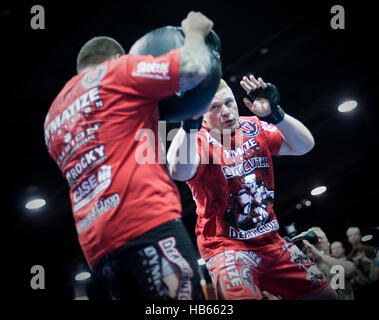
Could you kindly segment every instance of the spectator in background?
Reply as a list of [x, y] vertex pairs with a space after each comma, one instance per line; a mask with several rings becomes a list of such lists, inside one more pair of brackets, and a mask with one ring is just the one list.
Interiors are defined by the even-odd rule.
[[331, 256], [332, 256], [338, 259], [346, 259], [345, 250], [344, 245], [339, 241], [334, 241], [330, 246]]
[[357, 274], [352, 281], [354, 286], [365, 286], [371, 284], [379, 279], [379, 262], [376, 257], [374, 248], [370, 246], [360, 245], [356, 245], [351, 254], [351, 258], [355, 265], [357, 270]]
[[351, 245], [353, 250], [355, 246], [360, 245], [361, 245], [361, 233], [359, 228], [357, 227], [349, 227], [346, 233], [348, 240], [348, 241]]
[[337, 289], [339, 300], [354, 300], [354, 294], [352, 285], [350, 279], [354, 277], [356, 273], [354, 264], [350, 261], [345, 258], [338, 259], [330, 255], [330, 244], [328, 239], [326, 235], [321, 228], [317, 227], [312, 227], [307, 231], [312, 231], [316, 234], [318, 238], [318, 242], [314, 245], [310, 244], [307, 240], [303, 240], [306, 250], [306, 255], [310, 258], [315, 261], [318, 268], [327, 278], [329, 282], [334, 275], [330, 271], [333, 266], [339, 265], [343, 267], [344, 271], [345, 278], [344, 289]]

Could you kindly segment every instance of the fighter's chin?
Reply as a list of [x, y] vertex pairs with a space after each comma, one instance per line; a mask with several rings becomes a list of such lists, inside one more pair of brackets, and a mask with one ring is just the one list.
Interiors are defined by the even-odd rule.
[[223, 123], [222, 128], [222, 129], [227, 130], [231, 130], [232, 132], [236, 129], [238, 128], [238, 121], [236, 119], [233, 119], [229, 120]]

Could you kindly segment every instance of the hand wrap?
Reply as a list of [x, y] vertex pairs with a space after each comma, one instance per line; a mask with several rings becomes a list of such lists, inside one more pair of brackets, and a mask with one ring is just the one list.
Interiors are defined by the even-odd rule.
[[250, 92], [248, 96], [252, 102], [259, 98], [264, 98], [268, 100], [270, 104], [271, 110], [271, 114], [261, 118], [265, 121], [273, 124], [277, 124], [283, 120], [285, 113], [282, 108], [278, 105], [280, 98], [279, 92], [277, 88], [271, 83], [267, 83], [267, 87], [265, 89], [261, 88], [257, 88], [256, 90]]

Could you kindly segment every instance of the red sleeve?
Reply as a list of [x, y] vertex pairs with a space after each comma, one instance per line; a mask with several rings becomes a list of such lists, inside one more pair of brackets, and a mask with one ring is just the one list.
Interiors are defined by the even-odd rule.
[[279, 152], [283, 139], [283, 138], [278, 128], [273, 124], [265, 122], [260, 120], [262, 131], [263, 131], [271, 154], [277, 156]]
[[161, 99], [172, 95], [179, 91], [179, 74], [180, 52], [179, 50], [172, 50], [168, 53], [158, 57], [154, 57], [150, 55], [127, 55], [126, 66], [126, 84], [132, 88], [135, 92], [135, 94], [156, 99]]

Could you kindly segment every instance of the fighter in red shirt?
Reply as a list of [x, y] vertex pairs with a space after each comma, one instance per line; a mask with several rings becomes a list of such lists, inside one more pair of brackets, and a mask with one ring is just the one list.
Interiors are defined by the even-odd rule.
[[[274, 199], [274, 183], [272, 155], [301, 155], [312, 149], [314, 142], [312, 135], [302, 123], [285, 113], [278, 104], [279, 94], [276, 87], [250, 75], [239, 82], [246, 92], [251, 95], [253, 102], [244, 98], [244, 104], [257, 116], [247, 117], [239, 117], [238, 108], [232, 91], [223, 79], [201, 123], [185, 121], [172, 142], [167, 157], [171, 175], [174, 179], [187, 181], [197, 205], [197, 217], [196, 231], [198, 247], [202, 256], [205, 260], [216, 291], [217, 299], [262, 299], [262, 292], [266, 291], [281, 299], [336, 299], [336, 293], [329, 287], [326, 279], [311, 260], [306, 257], [296, 246], [285, 241], [278, 234], [279, 224], [273, 209]], [[186, 164], [179, 158], [184, 149], [188, 154]], [[202, 125], [197, 135], [190, 130]]]
[[107, 285], [113, 298], [138, 298], [130, 281], [136, 281], [144, 297], [156, 299], [198, 299], [202, 297], [195, 253], [191, 241], [181, 220], [181, 208], [178, 190], [168, 174], [163, 161], [161, 143], [158, 133], [158, 101], [175, 93], [193, 88], [206, 76], [210, 65], [210, 56], [204, 40], [214, 23], [200, 13], [190, 12], [182, 22], [182, 29], [185, 36], [184, 46], [159, 57], [136, 55], [125, 55], [123, 49], [115, 40], [105, 37], [93, 38], [82, 47], [77, 60], [78, 74], [68, 81], [51, 106], [47, 115], [44, 127], [46, 145], [51, 156], [56, 162], [70, 185], [70, 196], [79, 242], [89, 265]]

